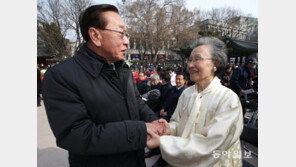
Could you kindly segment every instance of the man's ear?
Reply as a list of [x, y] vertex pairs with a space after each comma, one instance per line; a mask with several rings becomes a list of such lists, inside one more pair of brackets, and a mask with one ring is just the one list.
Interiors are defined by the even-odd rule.
[[102, 38], [99, 30], [96, 29], [92, 27], [90, 27], [88, 31], [89, 36], [91, 41], [97, 46], [99, 46], [97, 47], [101, 46], [101, 42]]

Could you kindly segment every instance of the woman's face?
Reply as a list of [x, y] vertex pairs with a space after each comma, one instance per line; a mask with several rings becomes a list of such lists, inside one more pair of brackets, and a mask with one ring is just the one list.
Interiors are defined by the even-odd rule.
[[195, 82], [197, 83], [201, 81], [210, 77], [214, 77], [214, 73], [216, 70], [216, 68], [214, 68], [214, 64], [212, 60], [212, 57], [210, 53], [210, 46], [206, 45], [202, 45], [200, 46], [199, 46], [192, 51], [190, 57], [189, 56], [187, 67], [190, 74], [190, 80]]

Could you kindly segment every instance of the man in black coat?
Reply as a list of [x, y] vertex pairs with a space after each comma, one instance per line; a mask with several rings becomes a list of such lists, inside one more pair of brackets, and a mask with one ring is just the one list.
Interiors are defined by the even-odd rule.
[[161, 97], [160, 95], [159, 101], [155, 110], [157, 113], [159, 117], [160, 111], [161, 110], [163, 105], [166, 98], [167, 93], [168, 91], [172, 86], [170, 82], [170, 76], [168, 72], [164, 72], [166, 73], [163, 73], [162, 78], [162, 85], [160, 89]]
[[166, 134], [165, 123], [158, 122], [157, 118], [148, 106], [143, 102], [137, 89], [130, 68], [123, 62], [129, 42], [125, 24], [119, 15], [116, 6], [103, 4], [102, 5], [95, 5], [88, 8], [81, 14], [79, 22], [82, 35], [86, 43], [84, 43], [75, 56], [53, 67], [46, 72], [43, 83], [43, 92], [44, 102], [50, 126], [56, 138], [57, 146], [61, 147], [69, 152], [69, 161], [70, 167], [96, 167], [100, 166], [109, 167], [123, 166], [130, 167], [146, 167], [144, 159], [144, 148], [150, 146], [152, 141], [146, 133], [152, 131], [161, 134]]
[[168, 90], [167, 94], [165, 98], [164, 105], [163, 103], [162, 108], [160, 112], [160, 115], [169, 122], [170, 119], [173, 114], [178, 102], [179, 97], [182, 93], [185, 88], [186, 79], [187, 79], [185, 74], [181, 73], [178, 73], [176, 76], [176, 86], [174, 86]]
[[249, 57], [244, 66], [237, 67], [239, 68], [234, 69], [230, 82], [229, 88], [233, 90], [234, 92], [238, 94], [238, 96], [245, 95], [245, 90], [250, 89], [253, 87], [253, 79], [255, 79], [256, 78], [258, 74], [256, 70], [256, 59], [251, 57], [250, 59]]

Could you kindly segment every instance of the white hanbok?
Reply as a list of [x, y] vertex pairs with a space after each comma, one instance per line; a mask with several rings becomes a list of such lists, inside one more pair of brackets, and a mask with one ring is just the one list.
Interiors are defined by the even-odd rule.
[[243, 128], [243, 120], [242, 107], [238, 96], [231, 90], [226, 87], [222, 86], [219, 79], [215, 77], [208, 87], [202, 91], [198, 92], [196, 84], [184, 90], [180, 97], [175, 111], [169, 123], [171, 134], [170, 136], [165, 135], [160, 137], [160, 148], [163, 159], [165, 160], [174, 167], [241, 167], [242, 165], [240, 138]]

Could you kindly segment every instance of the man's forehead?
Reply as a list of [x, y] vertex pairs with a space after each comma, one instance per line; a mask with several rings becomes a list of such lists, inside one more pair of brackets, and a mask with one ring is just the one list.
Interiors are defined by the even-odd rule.
[[181, 74], [176, 75], [177, 78], [183, 78], [183, 75]]

